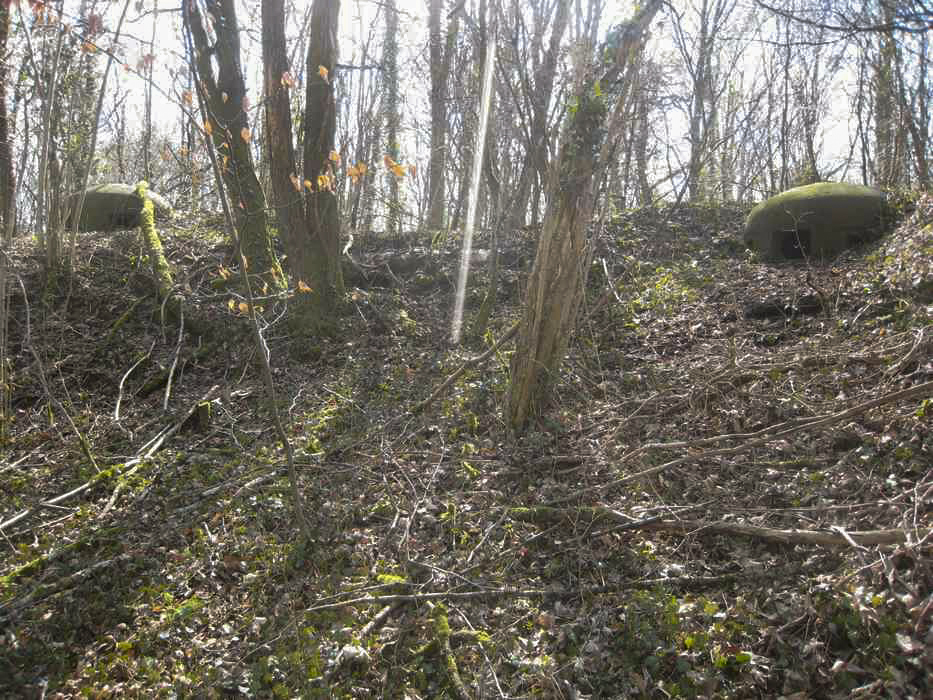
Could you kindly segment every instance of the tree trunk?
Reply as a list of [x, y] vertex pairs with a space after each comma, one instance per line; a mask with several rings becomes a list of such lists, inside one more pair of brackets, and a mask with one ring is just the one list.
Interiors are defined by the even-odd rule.
[[310, 252], [308, 266], [312, 282], [317, 284], [316, 288], [312, 286], [312, 298], [318, 311], [317, 320], [321, 321], [335, 310], [343, 296], [344, 287], [340, 265], [340, 227], [336, 197], [333, 192], [334, 164], [331, 158], [335, 144], [336, 126], [336, 103], [333, 84], [338, 50], [337, 38], [340, 4], [339, 0], [314, 0], [312, 12], [306, 74], [307, 83], [305, 118], [303, 163], [305, 180], [310, 181], [312, 187], [306, 198], [305, 212]]
[[284, 287], [284, 278], [272, 246], [272, 237], [267, 225], [265, 197], [257, 177], [250, 148], [251, 132], [249, 128], [244, 80], [240, 62], [240, 41], [234, 0], [219, 0], [209, 4], [210, 20], [217, 39], [213, 45], [209, 41], [197, 3], [184, 3], [188, 30], [194, 46], [194, 63], [200, 87], [204, 90], [210, 133], [219, 158], [223, 180], [229, 194], [243, 252], [251, 274], [259, 274], [265, 282], [277, 288]]
[[284, 25], [284, 0], [270, 0], [262, 3], [262, 42], [264, 73], [265, 124], [274, 210], [277, 218], [279, 235], [285, 246], [288, 258], [288, 266], [292, 276], [312, 288], [317, 287], [317, 280], [311, 280], [310, 273], [309, 246], [305, 244], [306, 232], [302, 193], [304, 188], [297, 172], [293, 142], [290, 95], [291, 73], [287, 58]]
[[337, 215], [332, 154], [336, 127], [335, 106], [332, 83], [337, 52], [336, 31], [340, 3], [332, 0], [315, 0], [312, 10], [306, 77], [308, 81], [304, 141], [304, 177], [298, 177], [293, 143], [290, 90], [293, 85], [287, 56], [284, 26], [284, 0], [268, 0], [262, 4], [262, 45], [263, 49], [266, 140], [269, 148], [270, 176], [279, 231], [287, 251], [290, 272], [297, 281], [297, 296], [293, 319], [298, 325], [314, 331], [326, 330], [342, 292], [342, 281], [339, 265], [339, 221]]
[[[400, 122], [399, 105], [398, 48], [398, 24], [399, 20], [396, 0], [385, 0], [386, 24], [383, 61], [384, 80], [383, 107], [386, 138], [385, 157], [397, 163], [400, 158], [399, 129]], [[401, 212], [400, 191], [398, 177], [386, 166], [385, 181], [387, 189], [386, 234], [398, 244], [401, 242]]]
[[[506, 403], [507, 423], [513, 432], [522, 432], [530, 418], [548, 402], [559, 365], [568, 346], [585, 286], [590, 254], [588, 232], [595, 204], [598, 178], [607, 166], [621, 135], [620, 115], [624, 113], [632, 78], [631, 67], [643, 47], [645, 30], [660, 7], [661, 0], [649, 0], [621, 32], [612, 54], [614, 62], [605, 75], [599, 76], [581, 67], [573, 99], [556, 166], [550, 174], [548, 185], [548, 206], [529, 283], [525, 308], [511, 365], [511, 381]], [[596, 85], [611, 85], [617, 81], [621, 82], [618, 99], [611, 112]]]
[[[15, 215], [14, 200], [15, 180], [12, 154], [9, 135], [9, 120], [7, 108], [7, 85], [9, 80], [8, 59], [0, 60], [0, 240], [8, 244], [12, 241]], [[7, 48], [10, 26], [10, 5], [0, 2], [0, 57], [7, 57]]]
[[429, 161], [428, 204], [427, 228], [433, 232], [441, 231], [445, 226], [446, 195], [445, 184], [447, 165], [447, 146], [448, 114], [447, 105], [449, 93], [448, 86], [451, 58], [458, 29], [458, 20], [456, 15], [449, 20], [445, 40], [441, 30], [441, 12], [442, 0], [430, 0], [429, 15], [431, 92], [430, 98], [431, 112], [431, 149]]

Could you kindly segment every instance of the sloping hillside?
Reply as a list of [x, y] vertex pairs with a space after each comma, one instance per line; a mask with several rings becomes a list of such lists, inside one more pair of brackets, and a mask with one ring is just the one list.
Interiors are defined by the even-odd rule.
[[[933, 200], [926, 198], [884, 241], [827, 265], [762, 265], [736, 242], [745, 211], [726, 208], [653, 209], [617, 216], [597, 243], [584, 316], [557, 385], [555, 404], [522, 440], [509, 440], [499, 416], [508, 373], [509, 345], [470, 367], [425, 412], [410, 412], [467, 359], [484, 349], [447, 347], [455, 253], [426, 254], [393, 269], [394, 255], [362, 250], [339, 339], [293, 338], [282, 316], [288, 299], [265, 298], [263, 329], [314, 535], [302, 540], [292, 509], [282, 447], [276, 437], [248, 329], [223, 278], [230, 251], [195, 226], [166, 231], [166, 249], [185, 291], [185, 334], [162, 322], [133, 235], [83, 238], [70, 294], [44, 295], [37, 253], [23, 244], [16, 254], [8, 349], [13, 375], [13, 419], [6, 424], [0, 475], [3, 553], [0, 565], [0, 694], [9, 697], [352, 697], [357, 698], [928, 697], [933, 666], [931, 528], [933, 517], [933, 282]], [[493, 335], [498, 338], [513, 322], [534, 240], [509, 243]], [[486, 277], [481, 268], [474, 277], [467, 309], [477, 307]]]

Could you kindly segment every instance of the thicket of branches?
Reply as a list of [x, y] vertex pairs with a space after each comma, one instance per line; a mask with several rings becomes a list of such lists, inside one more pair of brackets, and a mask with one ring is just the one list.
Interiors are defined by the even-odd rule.
[[[930, 151], [929, 8], [922, 2], [874, 2], [847, 9], [833, 3], [815, 10], [810, 2], [741, 4], [731, 0], [686, 0], [672, 3], [655, 20], [646, 52], [639, 57], [633, 98], [626, 103], [626, 131], [600, 194], [602, 203], [621, 209], [660, 200], [753, 201], [796, 184], [836, 178], [894, 188], [930, 184]], [[462, 227], [469, 161], [474, 149], [482, 52], [490, 27], [496, 27], [500, 43], [495, 84], [494, 124], [488, 135], [479, 225], [489, 229], [504, 215], [513, 228], [541, 222], [547, 170], [556, 152], [560, 124], [569, 111], [575, 52], [606, 53], [623, 32], [627, 10], [601, 0], [575, 4], [542, 0], [458, 3], [427, 0], [423, 5], [345, 1], [340, 8], [340, 51], [332, 80], [337, 101], [335, 190], [344, 233], [364, 237], [374, 230], [424, 242], [437, 232]], [[15, 202], [8, 231], [40, 236], [57, 223], [61, 195], [76, 190], [90, 161], [89, 182], [145, 180], [183, 209], [216, 209], [218, 199], [199, 131], [204, 127], [191, 97], [196, 93], [177, 10], [148, 1], [129, 6], [122, 35], [116, 36], [119, 14], [108, 2], [52, 2], [4, 7], [0, 23], [8, 34], [3, 77], [6, 136], [0, 131], [1, 185]], [[253, 156], [265, 191], [272, 190], [264, 116], [258, 8], [245, 4], [239, 9], [241, 46]], [[295, 117], [302, 120], [311, 3], [288, 5], [286, 45]], [[102, 74], [110, 55], [117, 61], [97, 124], [100, 134], [93, 160], [86, 158]]]

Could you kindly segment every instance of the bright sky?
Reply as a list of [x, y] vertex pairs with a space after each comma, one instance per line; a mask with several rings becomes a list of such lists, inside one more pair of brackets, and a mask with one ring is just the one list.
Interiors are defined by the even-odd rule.
[[[173, 75], [184, 75], [184, 58], [182, 54], [181, 21], [177, 0], [144, 0], [139, 4], [131, 0], [121, 42], [125, 49], [120, 55], [132, 66], [137, 66], [149, 51], [148, 43], [152, 34], [152, 9], [157, 6], [161, 10], [155, 36], [156, 81], [160, 87], [170, 94], [181, 88], [173, 88]], [[344, 0], [341, 4], [341, 64], [359, 64], [361, 40], [371, 35], [378, 38], [383, 29], [382, 4], [375, 0]], [[260, 104], [261, 83], [260, 2], [240, 3], [239, 19], [243, 33], [242, 57], [250, 98], [255, 109]], [[824, 158], [834, 161], [846, 154], [852, 116], [842, 87], [853, 76], [845, 72], [837, 76], [832, 89], [837, 98], [830, 100], [830, 112], [821, 129]], [[426, 42], [427, 0], [398, 0], [398, 9], [402, 13], [400, 66], [403, 72], [424, 49]], [[140, 77], [116, 69], [110, 77], [132, 93], [131, 102], [135, 107], [138, 120], [142, 117], [144, 84]], [[157, 98], [156, 103], [156, 120], [171, 134], [179, 121], [179, 108], [166, 98]], [[655, 25], [655, 50], [671, 52], [669, 9], [662, 11], [663, 26]], [[424, 110], [428, 87], [427, 76], [412, 86], [410, 110]], [[609, 22], [616, 22], [628, 16], [631, 3], [609, 0], [606, 11]], [[296, 19], [285, 28], [290, 38], [299, 36], [301, 20], [310, 0], [298, 0], [294, 3]], [[773, 51], [775, 47], [752, 42], [745, 63], [751, 66], [766, 51]], [[686, 133], [682, 114], [667, 113], [672, 137]], [[123, 3], [110, 3], [106, 21], [108, 29], [114, 30]], [[303, 74], [303, 57], [296, 57], [293, 73], [297, 76]], [[686, 0], [675, 0], [674, 6], [683, 11]], [[683, 141], [676, 147], [683, 151]]]

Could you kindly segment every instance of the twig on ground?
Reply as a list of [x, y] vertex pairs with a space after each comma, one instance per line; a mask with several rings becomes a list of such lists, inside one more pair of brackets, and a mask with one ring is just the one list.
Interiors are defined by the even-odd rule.
[[686, 589], [707, 588], [713, 586], [719, 586], [742, 579], [746, 580], [755, 576], [755, 572], [744, 572], [740, 574], [729, 574], [705, 577], [689, 576], [637, 580], [616, 585], [574, 588], [575, 589], [535, 589], [503, 588], [477, 591], [459, 592], [434, 592], [411, 594], [394, 594], [379, 596], [365, 596], [312, 606], [305, 609], [305, 613], [339, 609], [351, 606], [393, 603], [417, 603], [459, 600], [470, 601], [520, 597], [540, 599], [553, 599], [569, 597], [623, 593], [640, 588], [649, 588], [660, 585]]
[[124, 392], [125, 383], [127, 379], [143, 361], [150, 357], [156, 341], [153, 340], [148, 351], [135, 362], [122, 376], [118, 388], [118, 394], [114, 411], [114, 421], [120, 421], [120, 408]]
[[933, 395], [933, 380], [881, 396], [836, 413], [814, 417], [802, 423], [796, 423], [786, 428], [787, 422], [749, 434], [727, 434], [690, 442], [654, 443], [644, 445], [628, 453], [617, 461], [621, 464], [651, 449], [689, 449], [728, 440], [753, 439], [738, 446], [711, 450], [686, 455], [659, 465], [605, 483], [586, 487], [552, 500], [543, 505], [552, 506], [574, 500], [588, 494], [601, 492], [634, 481], [653, 476], [686, 463], [717, 457], [736, 455], [775, 440], [807, 430], [824, 427], [853, 417], [876, 407], [895, 402]]
[[516, 323], [486, 351], [479, 355], [467, 360], [436, 389], [429, 397], [413, 407], [410, 411], [411, 415], [421, 412], [437, 399], [446, 390], [468, 369], [484, 361], [499, 349], [502, 345], [516, 334], [520, 325]]
[[[123, 464], [111, 477], [128, 476], [135, 472], [141, 463], [157, 452], [167, 439], [176, 433], [197, 408], [200, 403], [214, 400], [219, 392], [219, 387], [215, 384], [199, 399], [192, 403], [184, 415], [173, 424], [162, 429], [155, 438], [149, 441], [137, 455]], [[68, 492], [42, 502], [35, 507], [24, 510], [0, 524], [0, 532], [28, 517], [41, 508], [58, 505], [88, 490], [99, 482], [99, 479], [91, 479]], [[111, 501], [102, 514], [106, 513], [112, 505]]]
[[[557, 508], [540, 506], [531, 508], [519, 507], [510, 509], [510, 514], [520, 521], [551, 525], [561, 522], [575, 523], [585, 518], [590, 521], [605, 520], [620, 523], [614, 530], [624, 529], [655, 530], [685, 534], [709, 533], [744, 536], [777, 543], [793, 545], [851, 546], [857, 548], [863, 548], [867, 546], [899, 544], [908, 541], [907, 531], [899, 529], [860, 531], [849, 531], [836, 528], [831, 531], [818, 531], [798, 529], [779, 529], [722, 521], [687, 520], [681, 519], [666, 520], [656, 517], [633, 521], [627, 515], [604, 507]], [[919, 534], [927, 534], [929, 529], [921, 529]]]
[[360, 631], [359, 638], [364, 640], [368, 637], [377, 629], [383, 625], [392, 613], [402, 607], [403, 603], [396, 602], [386, 606], [375, 615]]
[[29, 593], [19, 598], [0, 605], [0, 612], [4, 618], [9, 619], [39, 601], [66, 590], [70, 588], [82, 580], [86, 580], [101, 570], [132, 560], [132, 556], [128, 554], [122, 554], [110, 559], [98, 562], [86, 568], [57, 580], [53, 583], [48, 585], [38, 585]]
[[[178, 334], [174, 353], [172, 363], [168, 371], [163, 400], [163, 411], [167, 411], [171, 392], [173, 379], [180, 355], [184, 336], [184, 303], [179, 302], [178, 307], [179, 315], [178, 330]], [[166, 299], [163, 303], [163, 315], [165, 303], [169, 298], [167, 294]]]

